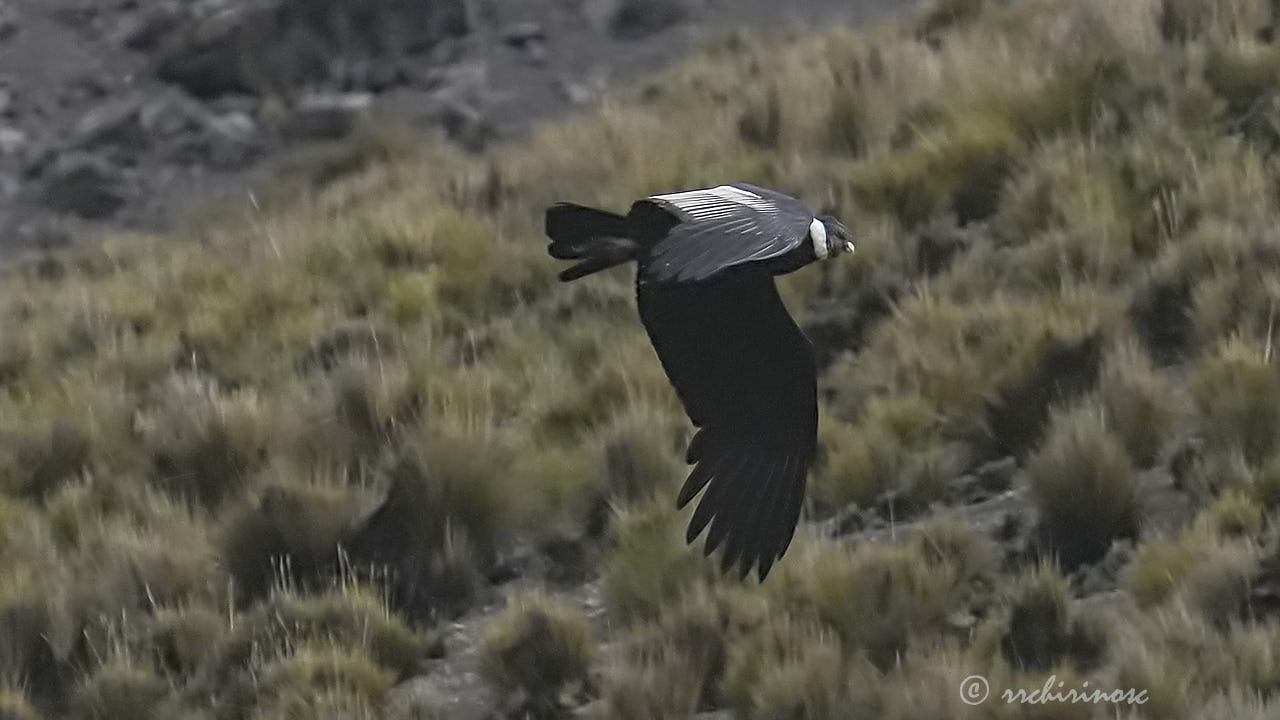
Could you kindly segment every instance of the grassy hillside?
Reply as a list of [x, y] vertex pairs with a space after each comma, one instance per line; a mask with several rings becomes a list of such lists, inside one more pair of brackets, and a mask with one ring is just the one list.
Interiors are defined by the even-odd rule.
[[[508, 708], [543, 718], [580, 712], [611, 718], [679, 718], [700, 709], [733, 708], [746, 717], [1265, 718], [1280, 714], [1280, 372], [1272, 360], [1280, 292], [1280, 45], [1271, 43], [1266, 0], [1027, 1], [1010, 8], [953, 0], [911, 24], [766, 42], [738, 37], [585, 116], [554, 125], [483, 160], [373, 135], [356, 155], [328, 157], [326, 174], [363, 165], [317, 193], [194, 230], [189, 240], [123, 236], [92, 252], [30, 264], [0, 282], [0, 718], [382, 718], [388, 690], [440, 652], [435, 625], [494, 597], [530, 550], [550, 558], [548, 594], [517, 595], [480, 640], [483, 671]], [[683, 539], [684, 516], [672, 508], [688, 426], [635, 317], [627, 271], [560, 286], [541, 234], [541, 208], [561, 198], [620, 209], [642, 194], [733, 179], [780, 187], [842, 217], [859, 237], [853, 259], [787, 277], [783, 293], [823, 356], [821, 447], [806, 517], [854, 527], [845, 542], [804, 531], [764, 585], [723, 580]], [[994, 690], [1040, 687], [1051, 673], [1071, 686], [1148, 689], [1145, 706], [963, 704], [959, 683], [983, 673]], [[556, 590], [598, 576], [609, 622], [590, 622]], [[995, 497], [1010, 504], [992, 533], [966, 513]]]

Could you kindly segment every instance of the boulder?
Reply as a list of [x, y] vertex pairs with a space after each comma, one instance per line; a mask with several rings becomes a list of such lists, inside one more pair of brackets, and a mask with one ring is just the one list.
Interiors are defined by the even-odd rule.
[[349, 134], [361, 118], [367, 115], [372, 105], [373, 95], [362, 92], [348, 93], [324, 93], [305, 96], [293, 107], [281, 125], [281, 134], [289, 140], [313, 141], [342, 138]]
[[[405, 54], [432, 48], [443, 39], [465, 34], [470, 26], [466, 0], [370, 0], [358, 3], [347, 0], [250, 0], [234, 3], [197, 4], [180, 19], [158, 34], [155, 74], [163, 80], [176, 83], [197, 97], [210, 98], [232, 93], [288, 94], [305, 87], [335, 81], [345, 88], [368, 89], [397, 81], [396, 61]], [[367, 68], [367, 72], [354, 72], [356, 67]]]
[[153, 52], [165, 37], [176, 29], [182, 18], [182, 9], [175, 1], [146, 3], [135, 13], [124, 18], [116, 28], [115, 36], [120, 44], [130, 49], [143, 52]]
[[28, 137], [26, 133], [20, 129], [6, 126], [0, 126], [0, 156], [11, 156], [20, 153], [23, 148], [27, 143]]
[[83, 152], [72, 152], [59, 155], [44, 172], [42, 195], [43, 204], [54, 211], [72, 214], [87, 219], [104, 219], [113, 215], [132, 195], [131, 184], [123, 172], [102, 156]]
[[226, 170], [244, 167], [256, 159], [263, 148], [258, 126], [250, 116], [242, 112], [230, 112], [225, 114], [208, 116], [198, 145], [206, 162], [214, 168]]
[[613, 14], [609, 28], [612, 35], [618, 39], [629, 40], [641, 39], [665, 30], [686, 20], [690, 15], [688, 3], [684, 0], [622, 0]]

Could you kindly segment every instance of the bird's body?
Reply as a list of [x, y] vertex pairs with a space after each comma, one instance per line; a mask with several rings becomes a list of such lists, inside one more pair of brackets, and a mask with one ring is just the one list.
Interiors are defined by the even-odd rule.
[[685, 459], [695, 466], [680, 491], [676, 505], [683, 507], [706, 488], [687, 530], [690, 543], [708, 526], [706, 553], [724, 545], [723, 567], [739, 565], [742, 576], [756, 566], [761, 581], [789, 545], [799, 516], [807, 473], [816, 449], [817, 420], [816, 371], [812, 347], [788, 313], [777, 292], [773, 276], [791, 272], [818, 260], [853, 251], [846, 228], [833, 218], [817, 217], [797, 199], [753, 185], [738, 183], [642, 198], [634, 203], [626, 216], [568, 203], [555, 204], [546, 212], [546, 232], [552, 241], [547, 250], [555, 258], [580, 260], [559, 275], [566, 282], [631, 260], [637, 263], [637, 307], [654, 349], [696, 430]]

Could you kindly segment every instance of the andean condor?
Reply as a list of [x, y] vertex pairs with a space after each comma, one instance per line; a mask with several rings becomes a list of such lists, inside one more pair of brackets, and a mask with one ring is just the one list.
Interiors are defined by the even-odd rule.
[[799, 517], [807, 474], [814, 456], [818, 423], [815, 362], [812, 345], [788, 314], [772, 277], [854, 250], [849, 230], [835, 218], [815, 215], [799, 199], [742, 182], [640, 198], [626, 216], [571, 203], [557, 203], [546, 210], [545, 227], [551, 257], [581, 261], [558, 274], [566, 282], [633, 260], [637, 261], [637, 303], [640, 317], [663, 367], [692, 423], [698, 428], [688, 446], [686, 461], [695, 466], [677, 495], [680, 509], [706, 488], [687, 529], [690, 544], [710, 525], [704, 553], [708, 555], [723, 544], [722, 568], [726, 572], [737, 563], [743, 579], [755, 566], [761, 582], [789, 546]]

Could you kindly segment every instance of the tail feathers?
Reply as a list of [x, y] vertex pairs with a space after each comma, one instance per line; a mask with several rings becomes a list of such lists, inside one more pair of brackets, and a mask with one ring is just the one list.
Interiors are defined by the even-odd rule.
[[614, 213], [569, 203], [559, 203], [546, 210], [546, 233], [552, 240], [547, 251], [553, 258], [583, 261], [559, 273], [559, 278], [566, 282], [633, 260], [638, 245], [628, 237], [627, 219]]

